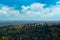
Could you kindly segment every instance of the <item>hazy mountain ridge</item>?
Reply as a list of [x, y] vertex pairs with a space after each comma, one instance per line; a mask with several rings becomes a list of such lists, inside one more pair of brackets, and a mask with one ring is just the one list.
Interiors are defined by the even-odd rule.
[[24, 24], [35, 23], [42, 23], [42, 24], [46, 23], [51, 24], [49, 23], [54, 24], [59, 24], [60, 22], [60, 21], [26, 21], [28, 20], [24, 21], [25, 20], [21, 21], [10, 21], [12, 20], [8, 21], [9, 20], [5, 21], [0, 21], [0, 27], [3, 26], [14, 25]]

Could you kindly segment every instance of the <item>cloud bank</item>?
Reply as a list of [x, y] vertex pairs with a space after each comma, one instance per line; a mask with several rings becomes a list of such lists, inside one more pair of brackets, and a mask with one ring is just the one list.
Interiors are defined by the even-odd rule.
[[9, 7], [4, 5], [0, 5], [0, 18], [3, 16], [13, 17], [14, 18], [15, 17], [20, 20], [60, 20], [60, 1], [56, 2], [56, 5], [51, 6], [53, 5], [49, 6], [51, 7], [46, 7], [45, 9], [45, 5], [47, 4], [35, 3], [34, 3], [28, 6], [23, 5], [21, 6], [21, 10], [16, 10], [15, 7]]

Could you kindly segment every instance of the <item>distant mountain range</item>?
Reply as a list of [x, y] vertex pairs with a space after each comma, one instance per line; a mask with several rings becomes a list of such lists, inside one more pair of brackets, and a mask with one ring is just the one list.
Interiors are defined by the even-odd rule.
[[35, 23], [50, 23], [54, 24], [58, 23], [59, 25], [60, 21], [32, 21], [22, 20], [18, 21], [20, 20], [16, 21], [17, 20], [13, 21], [15, 20], [11, 21], [10, 19], [10, 21], [8, 20], [6, 21], [0, 21], [0, 27], [3, 26], [14, 25], [24, 24]]

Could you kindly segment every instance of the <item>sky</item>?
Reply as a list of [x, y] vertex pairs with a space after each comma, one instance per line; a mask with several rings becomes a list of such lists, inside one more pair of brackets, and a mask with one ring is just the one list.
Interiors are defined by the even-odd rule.
[[0, 0], [0, 20], [30, 20], [43, 21], [60, 21], [60, 0], [52, 0], [54, 1], [50, 0]]

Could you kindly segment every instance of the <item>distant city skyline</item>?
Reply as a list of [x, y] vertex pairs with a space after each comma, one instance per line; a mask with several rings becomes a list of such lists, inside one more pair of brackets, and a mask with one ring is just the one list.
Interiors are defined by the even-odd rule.
[[42, 21], [60, 21], [60, 0], [0, 0], [0, 20], [29, 20]]

